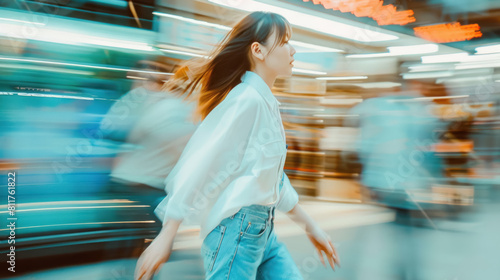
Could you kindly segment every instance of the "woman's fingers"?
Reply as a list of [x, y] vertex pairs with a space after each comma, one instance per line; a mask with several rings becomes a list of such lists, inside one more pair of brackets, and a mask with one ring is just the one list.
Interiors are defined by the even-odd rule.
[[139, 259], [136, 268], [135, 275], [135, 279], [138, 280], [147, 280], [151, 279], [152, 275], [152, 274], [155, 270], [155, 266], [158, 266], [158, 264], [154, 264], [154, 261], [149, 259], [147, 254], [148, 252], [146, 251], [144, 252], [146, 255], [143, 254]]
[[329, 236], [324, 231], [318, 230], [320, 231], [313, 231], [312, 233], [308, 233], [308, 237], [316, 248], [320, 260], [324, 266], [326, 266], [323, 257], [323, 252], [324, 252], [329, 263], [333, 270], [335, 271], [335, 265], [340, 266], [340, 262], [335, 248]]
[[327, 254], [328, 255], [330, 256], [334, 254], [333, 247], [329, 241], [327, 240], [323, 242], [322, 243], [323, 247], [327, 250], [325, 250]]
[[338, 256], [337, 252], [331, 241], [329, 241], [329, 243], [331, 247], [333, 252], [333, 256], [335, 257], [335, 261], [338, 266], [340, 267], [340, 260]]
[[337, 253], [331, 241], [326, 238], [327, 241], [326, 242], [322, 242], [322, 251], [324, 251], [328, 260], [329, 263], [333, 270], [335, 271], [335, 263], [338, 264], [339, 264]]
[[331, 255], [327, 257], [328, 260], [330, 265], [335, 272], [335, 269], [334, 260], [332, 256]]
[[139, 269], [136, 279], [139, 280], [149, 279], [148, 277], [149, 271], [149, 267], [148, 267], [144, 264], [143, 263]]
[[141, 279], [144, 274], [143, 262], [141, 258], [138, 259], [140, 260], [138, 260], [134, 274], [134, 279], [137, 280]]
[[159, 263], [154, 270], [154, 275], [157, 275], [161, 270], [163, 266], [163, 264], [161, 263]]
[[317, 249], [316, 251], [320, 260], [324, 267], [326, 267], [325, 261], [324, 260], [323, 255], [321, 250]]

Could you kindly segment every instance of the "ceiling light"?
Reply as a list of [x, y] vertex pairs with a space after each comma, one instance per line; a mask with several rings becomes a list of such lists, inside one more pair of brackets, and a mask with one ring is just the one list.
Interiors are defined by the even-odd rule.
[[307, 12], [300, 12], [252, 0], [242, 1], [214, 0], [209, 0], [209, 2], [233, 8], [250, 12], [259, 11], [265, 11], [279, 14], [285, 17], [291, 24], [326, 34], [360, 42], [374, 42], [387, 41], [399, 39], [399, 37], [397, 36], [385, 33], [374, 31], [375, 27], [363, 28], [343, 23], [326, 18], [312, 15]]
[[193, 18], [188, 18], [176, 15], [158, 12], [154, 11], [153, 14], [158, 16], [170, 18], [182, 21], [205, 26], [214, 28], [227, 31], [232, 29], [230, 27], [218, 24], [216, 24], [204, 21], [192, 19]]
[[144, 77], [130, 76], [127, 75], [126, 78], [128, 79], [143, 80], [148, 80], [148, 79]]
[[474, 50], [476, 50], [476, 54], [484, 54], [495, 53], [499, 53], [500, 51], [500, 44], [496, 44], [496, 45], [485, 46], [481, 47], [478, 47]]
[[436, 80], [436, 84], [451, 83], [466, 83], [469, 85], [473, 85], [474, 83], [483, 82], [487, 82], [492, 77], [488, 76], [485, 77], [481, 76], [473, 76], [471, 77], [466, 77], [446, 78], [441, 78]]
[[437, 71], [441, 71], [453, 69], [453, 66], [451, 66], [448, 64], [420, 64], [416, 65], [408, 67], [410, 73], [411, 72], [422, 72]]
[[0, 18], [1, 21], [7, 21], [23, 23], [35, 25], [45, 26], [45, 23], [33, 22], [21, 20], [16, 19], [4, 18]]
[[411, 73], [407, 73], [403, 74], [403, 79], [407, 80], [408, 79], [425, 79], [434, 78], [449, 77], [453, 76], [453, 72], [451, 71], [437, 71], [433, 72], [425, 72]]
[[490, 68], [495, 68], [500, 67], [500, 53], [496, 54], [492, 54], [474, 55], [469, 56], [463, 59], [460, 63], [455, 66], [455, 69], [467, 69]]
[[372, 53], [370, 54], [354, 54], [348, 55], [345, 57], [350, 58], [371, 58], [382, 57], [386, 57], [397, 56], [397, 55], [390, 53]]
[[146, 51], [155, 51], [154, 48], [146, 43], [126, 40], [122, 40], [103, 37], [92, 36], [72, 31], [67, 31], [44, 28], [37, 28], [37, 32], [29, 33], [25, 32], [23, 25], [18, 24], [0, 23], [0, 36], [4, 36], [13, 38], [26, 39], [72, 45], [93, 45], [135, 50]]
[[[13, 93], [19, 95], [17, 96], [40, 97], [59, 98], [65, 99], [69, 99], [88, 100], [94, 100], [94, 98], [89, 97], [75, 96], [63, 95], [49, 94], [31, 93], [15, 92]], [[13, 94], [8, 94], [11, 95]]]
[[500, 61], [496, 61], [498, 62], [479, 63], [470, 63], [460, 64], [456, 66], [455, 65], [455, 69], [470, 69], [489, 68], [495, 68], [500, 67]]
[[162, 51], [167, 53], [183, 55], [195, 57], [208, 58], [208, 56], [195, 53], [183, 51], [172, 50], [164, 49], [159, 49]]
[[297, 47], [301, 47], [313, 50], [317, 52], [344, 52], [343, 50], [339, 49], [332, 48], [321, 46], [315, 44], [311, 44], [299, 41], [290, 40], [289, 42], [292, 46]]
[[468, 57], [468, 53], [462, 53], [446, 54], [442, 55], [422, 56], [421, 61], [422, 59], [422, 63], [426, 64], [435, 63], [444, 63], [455, 62], [459, 62]]
[[389, 47], [387, 48], [391, 54], [400, 55], [409, 55], [418, 54], [433, 53], [438, 51], [440, 47], [436, 44], [422, 44], [420, 45], [403, 46], [399, 46]]
[[365, 58], [386, 57], [396, 56], [409, 55], [415, 55], [429, 53], [437, 52], [439, 50], [439, 46], [436, 44], [423, 44], [419, 45], [403, 46], [388, 47], [389, 52], [383, 53], [356, 54], [347, 55], [346, 58]]
[[30, 62], [44, 64], [54, 65], [69, 66], [85, 68], [100, 69], [104, 70], [119, 71], [139, 73], [155, 74], [172, 75], [174, 73], [163, 72], [151, 71], [135, 69], [127, 68], [114, 67], [94, 65], [79, 64], [62, 62], [52, 61], [33, 59], [26, 59], [6, 57], [0, 57], [0, 60], [12, 61], [25, 62]]

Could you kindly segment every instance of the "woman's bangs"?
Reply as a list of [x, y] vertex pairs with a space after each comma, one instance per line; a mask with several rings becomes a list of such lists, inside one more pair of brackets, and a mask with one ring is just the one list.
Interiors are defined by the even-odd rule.
[[289, 41], [291, 37], [292, 33], [292, 31], [291, 27], [289, 23], [286, 19], [279, 15], [277, 15], [274, 22], [274, 26], [273, 28], [276, 33], [276, 40], [273, 45], [272, 49], [273, 49], [279, 45], [283, 45]]

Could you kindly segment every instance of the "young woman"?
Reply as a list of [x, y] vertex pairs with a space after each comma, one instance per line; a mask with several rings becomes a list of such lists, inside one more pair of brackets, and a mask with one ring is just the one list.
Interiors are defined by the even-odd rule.
[[291, 76], [295, 51], [288, 41], [291, 36], [291, 28], [286, 19], [276, 13], [254, 12], [247, 16], [234, 27], [204, 65], [195, 69], [191, 75], [191, 81], [185, 90], [189, 93], [198, 91], [198, 111], [203, 121], [188, 143], [179, 161], [166, 180], [166, 189], [169, 195], [157, 208], [157, 213], [164, 217], [162, 230], [152, 243], [139, 258], [136, 269], [136, 279], [150, 279], [169, 258], [176, 233], [182, 222], [201, 224], [202, 250], [206, 279], [303, 279], [285, 246], [277, 240], [274, 230], [274, 215], [275, 209], [285, 212], [297, 222], [305, 226], [305, 231], [318, 252], [324, 265], [323, 253], [333, 269], [339, 258], [328, 236], [298, 205], [298, 196], [283, 170], [286, 153], [285, 135], [277, 101], [271, 92], [271, 88], [277, 76]]

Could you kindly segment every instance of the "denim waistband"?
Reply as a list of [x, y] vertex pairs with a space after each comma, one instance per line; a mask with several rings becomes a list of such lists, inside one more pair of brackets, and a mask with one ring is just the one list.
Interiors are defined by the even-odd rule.
[[250, 214], [267, 219], [272, 219], [274, 216], [275, 208], [274, 206], [254, 205], [249, 205], [251, 206], [246, 206], [241, 208], [237, 213], [232, 216], [235, 217], [245, 214]]

